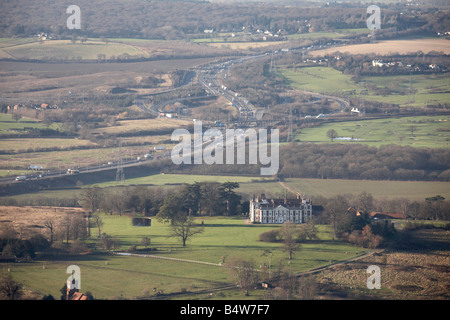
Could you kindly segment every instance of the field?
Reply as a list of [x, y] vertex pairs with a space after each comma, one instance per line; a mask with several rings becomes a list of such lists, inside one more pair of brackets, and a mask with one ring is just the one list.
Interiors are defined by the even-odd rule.
[[0, 147], [0, 151], [9, 151], [18, 152], [26, 150], [36, 150], [42, 148], [55, 148], [68, 149], [76, 147], [87, 146], [94, 146], [96, 145], [88, 140], [69, 138], [68, 139], [62, 138], [12, 138], [10, 139], [2, 139]]
[[[43, 166], [46, 170], [61, 170], [65, 171], [67, 166], [79, 166], [83, 167], [112, 162], [117, 162], [118, 148], [104, 148], [89, 140], [69, 138], [10, 138], [1, 140], [0, 151], [7, 152], [14, 154], [0, 154], [0, 167], [9, 170], [26, 170], [31, 164]], [[122, 139], [123, 146], [122, 153], [123, 160], [136, 158], [152, 151], [154, 146], [164, 146], [171, 147], [171, 130], [191, 125], [191, 121], [161, 118], [161, 119], [127, 120], [117, 121], [114, 126], [94, 129], [92, 134], [128, 134], [129, 136]], [[46, 125], [39, 121], [24, 117], [17, 122], [12, 120], [11, 114], [0, 114], [0, 134], [21, 133], [26, 128], [46, 129]], [[61, 125], [54, 123], [48, 127], [54, 129], [59, 129]], [[152, 132], [147, 135], [134, 136], [145, 131]], [[160, 129], [165, 132], [159, 134]]]
[[378, 147], [391, 144], [416, 147], [421, 148], [449, 148], [450, 132], [448, 132], [450, 116], [429, 116], [423, 117], [419, 116], [417, 117], [407, 117], [383, 119], [371, 120], [359, 120], [343, 122], [328, 123], [312, 128], [308, 128], [302, 129], [300, 133], [296, 135], [296, 140], [302, 142], [329, 143], [330, 141], [326, 134], [328, 130], [333, 129], [337, 131], [338, 137], [334, 143], [358, 143]]
[[230, 181], [237, 182], [244, 184], [258, 182], [271, 181], [271, 178], [257, 177], [235, 176], [225, 176], [203, 175], [194, 175], [172, 174], [157, 174], [153, 175], [136, 178], [128, 179], [124, 181], [120, 182], [113, 181], [109, 182], [95, 184], [96, 186], [101, 187], [121, 186], [132, 185], [142, 185], [163, 186], [167, 186], [183, 184], [192, 184], [196, 182], [215, 182], [222, 183]]
[[[340, 194], [346, 194], [357, 195], [364, 191], [372, 194], [375, 199], [390, 199], [405, 198], [411, 200], [423, 200], [428, 197], [439, 194], [446, 198], [450, 198], [449, 182], [421, 181], [381, 181], [359, 180], [325, 179], [287, 178], [284, 182], [287, 187], [313, 200], [320, 196], [331, 197]], [[137, 178], [127, 179], [122, 182], [111, 181], [93, 184], [87, 184], [83, 187], [94, 186], [106, 188], [116, 186], [123, 186], [146, 185], [150, 188], [172, 188], [177, 185], [199, 182], [217, 182], [221, 183], [229, 181], [239, 182], [239, 188], [235, 191], [243, 196], [243, 200], [262, 193], [272, 197], [296, 196], [278, 182], [259, 176], [252, 177], [236, 176], [216, 176], [172, 174], [155, 174]], [[17, 195], [10, 197], [19, 201], [37, 199], [41, 197], [71, 199], [77, 197], [82, 189], [78, 188], [55, 189]]]
[[21, 44], [17, 44], [10, 46], [4, 46], [1, 50], [0, 54], [5, 54], [17, 59], [29, 59], [46, 60], [50, 59], [65, 60], [97, 60], [99, 54], [105, 55], [107, 60], [113, 57], [123, 56], [126, 55], [138, 57], [144, 57], [147, 55], [138, 48], [123, 44], [115, 43], [108, 43], [90, 40], [83, 43], [73, 43], [69, 40], [52, 40], [50, 41], [36, 42]]
[[[49, 126], [46, 125], [40, 121], [27, 117], [23, 117], [17, 121], [13, 120], [12, 115], [10, 114], [6, 114], [0, 113], [0, 134], [12, 134], [10, 133], [18, 134], [22, 133], [26, 129], [31, 129], [29, 128], [38, 129], [45, 129], [47, 128], [56, 130], [60, 128], [59, 124], [54, 123]], [[2, 144], [0, 145], [0, 149], [6, 149], [2, 139]]]
[[[117, 151], [116, 148], [98, 148], [94, 149], [60, 151], [19, 153], [14, 155], [0, 155], [0, 166], [15, 169], [27, 169], [31, 164], [43, 166], [44, 170], [53, 170], [65, 172], [69, 167], [87, 167], [100, 164], [106, 164], [107, 162], [116, 160]], [[143, 155], [142, 153], [143, 147], [128, 147], [124, 156], [124, 160], [132, 158], [135, 159], [135, 155], [138, 154]]]
[[338, 39], [347, 36], [355, 34], [369, 34], [370, 32], [371, 31], [366, 28], [362, 28], [358, 29], [337, 29], [333, 32], [329, 32], [325, 31], [305, 33], [288, 35], [287, 37], [289, 40], [308, 39], [321, 38], [325, 38]]
[[[448, 90], [450, 87], [450, 79], [446, 74], [428, 75], [411, 75], [411, 86], [416, 92], [410, 97], [407, 93], [403, 94], [399, 94], [400, 91], [407, 92], [409, 88], [410, 76], [381, 76], [361, 77], [358, 83], [352, 80], [350, 75], [346, 75], [339, 71], [329, 67], [319, 66], [315, 67], [307, 67], [297, 68], [297, 71], [285, 68], [281, 70], [281, 75], [286, 78], [292, 87], [303, 90], [330, 94], [351, 95], [359, 95], [361, 99], [397, 104], [401, 106], [409, 106], [424, 107], [430, 104], [443, 104], [448, 103], [450, 96]], [[398, 93], [394, 91], [384, 95], [378, 94], [372, 90], [366, 91], [366, 86], [374, 85], [378, 89], [387, 87], [391, 88], [398, 86]], [[409, 101], [412, 97], [413, 101]]]
[[[154, 119], [132, 120], [125, 120], [117, 121], [115, 125], [105, 128], [96, 129], [95, 132], [102, 133], [116, 133], [120, 134], [129, 133], [137, 133], [140, 131], [148, 131], [169, 130], [173, 130], [177, 128], [181, 128], [186, 127], [193, 124], [193, 121], [175, 119], [161, 118]], [[170, 133], [169, 138], [170, 140]]]
[[[258, 234], [281, 226], [275, 225], [249, 225], [240, 217], [199, 217], [195, 221], [204, 228], [204, 232], [188, 242], [187, 247], [182, 247], [177, 239], [169, 237], [168, 226], [153, 219], [151, 227], [133, 227], [129, 216], [103, 215], [102, 231], [120, 241], [116, 252], [123, 252], [135, 244], [138, 250], [135, 256], [93, 253], [63, 257], [58, 255], [50, 259], [37, 258], [32, 262], [1, 265], [0, 274], [10, 272], [16, 281], [23, 283], [30, 299], [38, 298], [37, 294], [51, 294], [58, 299], [60, 291], [68, 276], [65, 271], [69, 265], [78, 265], [81, 270], [81, 292], [89, 291], [98, 299], [156, 299], [158, 291], [165, 294], [159, 299], [198, 299], [207, 300], [262, 299], [264, 290], [251, 290], [248, 298], [236, 289], [215, 291], [233, 284], [227, 270], [220, 264], [236, 257], [243, 257], [254, 260], [258, 269], [261, 265], [269, 266], [268, 257], [263, 255], [265, 250], [272, 250], [271, 270], [289, 270], [296, 274], [321, 266], [331, 266], [313, 275], [321, 284], [322, 288], [330, 287], [323, 298], [340, 299], [368, 298], [375, 299], [448, 299], [448, 279], [445, 275], [449, 262], [448, 252], [443, 249], [448, 241], [448, 231], [435, 229], [419, 231], [421, 245], [433, 245], [433, 250], [396, 251], [390, 250], [365, 257], [360, 260], [345, 262], [354, 257], [360, 256], [369, 251], [331, 239], [331, 226], [318, 225], [320, 240], [304, 242], [289, 264], [280, 243], [266, 243], [258, 240]], [[52, 210], [38, 207], [20, 209], [25, 214], [18, 214], [17, 208], [1, 207], [0, 212], [7, 215], [8, 221], [15, 220], [15, 225], [26, 229], [26, 224], [35, 228], [43, 223], [42, 217], [68, 213], [67, 209]], [[369, 265], [380, 266], [382, 290], [367, 290], [367, 276], [366, 270]], [[140, 244], [143, 237], [151, 238], [150, 252]], [[88, 244], [93, 242], [97, 233], [96, 228], [91, 228]]]
[[[450, 264], [450, 257], [445, 247], [448, 243], [450, 234], [448, 230], [435, 230], [431, 229], [415, 232], [426, 248], [402, 251], [388, 251], [370, 256], [361, 260], [337, 266], [319, 273], [316, 279], [325, 279], [331, 283], [349, 291], [348, 296], [353, 297], [379, 297], [380, 299], [411, 300], [449, 300], [449, 294], [448, 288], [450, 284], [448, 276], [448, 268]], [[371, 265], [379, 266], [380, 270], [381, 290], [368, 290], [364, 282], [368, 276], [366, 270]]]
[[288, 84], [295, 88], [303, 90], [330, 94], [335, 93], [340, 93], [351, 92], [357, 90], [361, 90], [359, 86], [351, 80], [351, 76], [342, 74], [341, 72], [332, 68], [319, 66], [320, 67], [307, 67], [297, 68], [297, 71], [285, 68], [281, 69], [281, 75], [288, 80]]
[[[118, 87], [132, 90], [136, 93], [143, 94], [148, 94], [166, 90], [171, 84], [166, 75], [176, 70], [185, 70], [208, 62], [211, 58], [180, 59], [131, 62], [111, 62], [105, 63], [95, 62], [71, 61], [71, 63], [55, 62], [50, 64], [43, 62], [36, 63], [17, 61], [0, 61], [0, 74], [1, 78], [0, 87], [3, 98], [7, 98], [11, 101], [26, 102], [31, 101], [39, 104], [53, 102], [64, 106], [64, 100], [68, 103], [80, 103], [84, 100], [88, 104], [92, 98], [105, 98], [112, 88]], [[165, 81], [156, 86], [149, 88], [140, 88], [139, 83], [140, 79], [150, 76], [157, 77]], [[114, 95], [109, 95], [109, 99], [115, 99]]]
[[432, 51], [441, 52], [448, 55], [450, 52], [450, 44], [448, 40], [435, 38], [423, 38], [425, 39], [402, 40], [395, 40], [381, 41], [369, 44], [360, 44], [344, 46], [312, 51], [310, 54], [314, 56], [321, 56], [335, 52], [344, 52], [352, 54], [365, 54], [388, 55], [395, 53], [400, 54], [416, 53], [417, 51], [421, 51], [424, 53], [428, 53]]
[[285, 184], [294, 190], [313, 199], [317, 196], [331, 197], [340, 194], [350, 194], [355, 196], [365, 191], [373, 195], [374, 199], [394, 199], [405, 198], [414, 201], [414, 200], [421, 201], [430, 196], [440, 194], [446, 198], [450, 197], [450, 183], [446, 182], [410, 181], [379, 181], [357, 180], [327, 179], [302, 179], [290, 178], [285, 180]]
[[[182, 259], [201, 262], [199, 263], [140, 257], [92, 254], [80, 256], [67, 261], [55, 262], [38, 260], [32, 263], [18, 264], [9, 267], [14, 278], [25, 284], [28, 288], [44, 294], [51, 294], [58, 298], [60, 289], [68, 276], [64, 273], [70, 264], [76, 264], [81, 268], [82, 284], [82, 291], [91, 291], [98, 299], [111, 299], [122, 294], [126, 299], [145, 295], [154, 296], [153, 288], [168, 293], [191, 292], [225, 286], [231, 284], [226, 271], [220, 264], [223, 260], [227, 261], [233, 257], [253, 258], [257, 264], [268, 264], [267, 257], [260, 256], [267, 248], [273, 251], [272, 266], [274, 270], [279, 267], [291, 269], [294, 273], [348, 259], [365, 252], [366, 250], [336, 241], [331, 241], [330, 231], [328, 227], [320, 226], [322, 240], [304, 244], [301, 251], [295, 254], [289, 266], [286, 255], [281, 249], [281, 245], [276, 243], [263, 243], [258, 240], [258, 234], [279, 226], [246, 225], [242, 218], [206, 217], [198, 218], [197, 222], [203, 225], [205, 232], [188, 242], [187, 247], [182, 247], [177, 239], [168, 237], [168, 226], [153, 219], [151, 228], [132, 226], [129, 216], [102, 216], [104, 224], [101, 230], [120, 241], [120, 250], [126, 250], [132, 245], [137, 245], [141, 250], [140, 240], [145, 236], [150, 237], [151, 241], [150, 247], [157, 250], [150, 253], [162, 258]], [[93, 228], [90, 235], [95, 236], [97, 230]], [[227, 298], [227, 291], [222, 298]], [[4, 266], [1, 271], [6, 271]], [[250, 299], [256, 297], [251, 295]]]
[[55, 226], [62, 224], [66, 216], [79, 215], [85, 217], [85, 213], [83, 209], [79, 208], [45, 207], [24, 207], [4, 206], [0, 206], [0, 221], [2, 228], [7, 224], [11, 224], [13, 228], [21, 233], [21, 238], [22, 236], [25, 240], [34, 234], [43, 232], [45, 222], [49, 220], [53, 221]]

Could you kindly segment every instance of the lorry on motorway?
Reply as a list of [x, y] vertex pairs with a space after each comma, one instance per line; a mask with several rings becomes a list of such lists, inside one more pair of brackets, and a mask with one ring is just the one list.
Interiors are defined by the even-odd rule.
[[67, 172], [67, 174], [78, 174], [79, 172], [79, 170], [75, 169], [68, 169]]
[[26, 176], [17, 176], [15, 180], [18, 181], [23, 181], [27, 180]]

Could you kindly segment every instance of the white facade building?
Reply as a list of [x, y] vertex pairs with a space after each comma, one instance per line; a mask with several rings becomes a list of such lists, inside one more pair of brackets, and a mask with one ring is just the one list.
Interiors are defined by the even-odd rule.
[[312, 205], [310, 201], [299, 197], [296, 199], [266, 199], [263, 193], [261, 196], [255, 197], [250, 201], [250, 211], [249, 213], [250, 221], [265, 224], [280, 224], [289, 221], [295, 223], [305, 223], [312, 218]]

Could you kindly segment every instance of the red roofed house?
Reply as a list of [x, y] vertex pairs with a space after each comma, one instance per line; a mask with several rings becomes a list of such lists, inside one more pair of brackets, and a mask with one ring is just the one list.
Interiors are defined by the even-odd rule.
[[66, 300], [88, 300], [88, 296], [85, 295], [79, 292], [78, 288], [78, 284], [76, 280], [72, 280], [74, 281], [67, 280], [67, 289]]
[[370, 218], [377, 219], [405, 219], [405, 218], [404, 214], [400, 213], [396, 213], [380, 212], [372, 212], [369, 214]]

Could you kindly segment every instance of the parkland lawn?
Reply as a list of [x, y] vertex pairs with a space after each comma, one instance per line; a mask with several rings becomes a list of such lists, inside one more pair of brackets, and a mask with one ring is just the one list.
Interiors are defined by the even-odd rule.
[[[235, 257], [241, 257], [254, 260], [257, 269], [262, 265], [269, 265], [268, 256], [263, 256], [264, 250], [270, 250], [273, 254], [271, 262], [272, 271], [281, 268], [296, 273], [345, 260], [365, 253], [367, 250], [332, 239], [330, 226], [319, 226], [321, 240], [303, 243], [300, 251], [296, 252], [289, 265], [287, 253], [283, 251], [281, 243], [267, 243], [259, 241], [259, 236], [262, 232], [281, 227], [277, 225], [267, 225], [247, 224], [244, 219], [236, 217], [197, 217], [196, 222], [204, 228], [204, 232], [187, 242], [187, 247], [182, 247], [179, 239], [169, 237], [169, 226], [152, 218], [152, 227], [132, 227], [130, 216], [104, 215], [102, 231], [120, 241], [120, 247], [116, 251], [124, 251], [134, 244], [139, 249], [145, 248], [139, 244], [143, 236], [151, 238], [150, 248], [157, 249], [149, 253], [162, 258], [173, 258], [217, 264]], [[166, 293], [192, 292], [226, 286], [232, 283], [224, 266], [144, 257], [122, 256], [111, 254], [90, 254], [79, 256], [74, 256], [62, 262], [63, 257], [55, 257], [53, 261], [35, 261], [31, 263], [19, 263], [9, 267], [14, 278], [30, 289], [59, 298], [61, 289], [68, 277], [66, 270], [69, 265], [74, 264], [81, 268], [81, 288], [83, 292], [90, 291], [97, 299], [110, 299], [117, 297], [133, 298], [144, 295], [155, 295], [153, 287]], [[94, 242], [97, 235], [97, 228], [90, 228], [91, 238], [87, 242]], [[225, 299], [232, 297], [236, 299], [236, 291], [229, 293], [225, 292], [219, 296]], [[2, 273], [7, 271], [6, 265], [1, 268]], [[251, 299], [260, 293], [255, 292]], [[245, 298], [242, 293], [239, 298]]]

